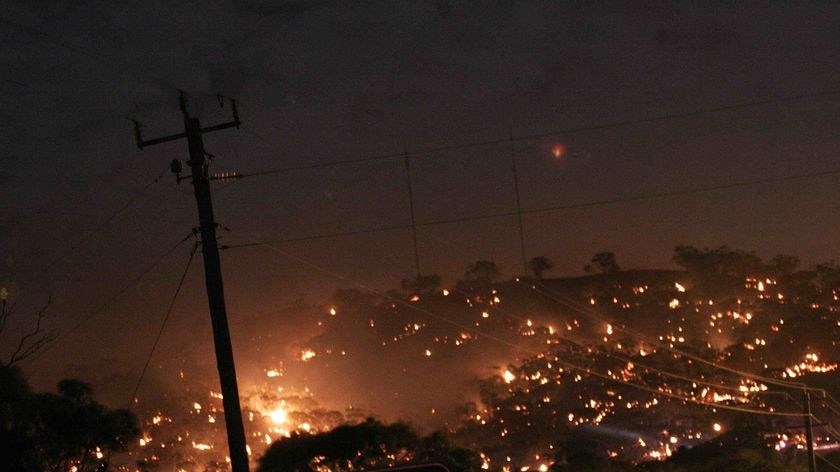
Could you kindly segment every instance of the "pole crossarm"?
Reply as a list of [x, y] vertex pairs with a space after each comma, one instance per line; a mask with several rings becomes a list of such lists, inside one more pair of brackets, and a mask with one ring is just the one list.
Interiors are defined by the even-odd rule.
[[[139, 148], [184, 138], [188, 140], [189, 156], [188, 164], [199, 216], [199, 226], [196, 232], [200, 234], [205, 273], [205, 280], [217, 366], [219, 376], [232, 472], [249, 472], [249, 463], [231, 340], [227, 317], [220, 259], [216, 233], [217, 224], [214, 218], [210, 185], [210, 180], [220, 180], [239, 177], [234, 173], [227, 173], [211, 176], [208, 170], [210, 157], [204, 149], [202, 134], [219, 130], [241, 126], [235, 101], [231, 100], [233, 115], [233, 121], [202, 128], [199, 119], [190, 116], [187, 109], [186, 94], [179, 90], [179, 104], [183, 117], [185, 132], [143, 141], [139, 123], [135, 121], [135, 137]], [[179, 183], [182, 164], [176, 158], [170, 166]]]
[[[146, 147], [171, 141], [190, 137], [187, 132], [180, 133], [147, 140], [142, 139], [142, 133], [140, 121], [135, 120], [131, 120], [134, 124], [135, 139], [138, 148], [142, 149]], [[228, 122], [201, 128], [199, 126], [198, 133], [203, 134], [230, 128], [239, 128], [241, 124], [236, 100], [229, 98], [232, 110], [233, 120]], [[178, 89], [179, 95], [179, 107], [183, 115], [185, 120], [191, 119], [187, 109], [186, 95], [184, 91]], [[224, 106], [223, 97], [220, 96], [220, 104]]]

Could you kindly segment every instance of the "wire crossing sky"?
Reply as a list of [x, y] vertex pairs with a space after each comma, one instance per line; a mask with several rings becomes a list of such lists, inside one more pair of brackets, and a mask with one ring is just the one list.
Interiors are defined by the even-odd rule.
[[[189, 184], [160, 171], [174, 159], [187, 161], [185, 143], [173, 142], [138, 151], [131, 120], [141, 122], [144, 136], [163, 136], [183, 130], [176, 89], [185, 90], [190, 113], [207, 126], [227, 120], [231, 110], [219, 106], [218, 95], [236, 98], [243, 126], [205, 136], [212, 173], [236, 172], [245, 178], [213, 183], [215, 214], [221, 226], [222, 257], [229, 310], [235, 325], [298, 301], [320, 304], [337, 289], [356, 284], [384, 293], [416, 274], [411, 212], [416, 220], [416, 255], [424, 273], [439, 274], [450, 287], [479, 258], [496, 261], [505, 279], [520, 274], [522, 263], [517, 216], [521, 216], [526, 259], [543, 254], [553, 261], [552, 276], [579, 276], [594, 253], [612, 250], [624, 269], [671, 269], [674, 246], [732, 247], [755, 252], [766, 260], [779, 253], [799, 256], [803, 269], [840, 256], [838, 164], [840, 109], [837, 2], [637, 5], [434, 1], [324, 2], [209, 1], [199, 10], [180, 2], [44, 2], [7, 1], [0, 13], [0, 79], [4, 92], [0, 100], [0, 280], [20, 306], [22, 326], [52, 293], [51, 320], [59, 341], [32, 361], [35, 385], [52, 386], [59, 377], [93, 371], [118, 402], [128, 398], [153, 339], [156, 350], [144, 382], [151, 382], [177, 343], [207, 335], [201, 271], [184, 272], [185, 238], [197, 224]], [[410, 159], [412, 201], [406, 187], [405, 156]], [[167, 312], [166, 333], [154, 321]], [[183, 275], [174, 307], [172, 290]], [[233, 332], [235, 343], [251, 332]]]

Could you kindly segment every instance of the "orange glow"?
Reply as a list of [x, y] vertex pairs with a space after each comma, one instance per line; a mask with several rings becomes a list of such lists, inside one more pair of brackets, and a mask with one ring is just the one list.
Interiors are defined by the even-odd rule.
[[273, 411], [269, 413], [269, 416], [275, 424], [280, 425], [285, 424], [288, 418], [287, 413], [283, 408], [278, 408]]
[[557, 159], [561, 158], [565, 153], [565, 146], [559, 143], [556, 143], [552, 145], [551, 150], [552, 155]]

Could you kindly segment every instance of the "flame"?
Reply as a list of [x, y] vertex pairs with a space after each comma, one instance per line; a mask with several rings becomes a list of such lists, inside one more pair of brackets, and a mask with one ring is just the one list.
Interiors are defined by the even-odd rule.
[[506, 383], [511, 383], [516, 378], [514, 374], [508, 370], [506, 369], [503, 374], [503, 378]]
[[212, 446], [208, 444], [192, 442], [193, 449], [194, 448], [198, 450], [205, 451], [212, 449]]
[[278, 425], [282, 425], [286, 423], [288, 419], [288, 414], [286, 410], [282, 408], [277, 408], [269, 413], [268, 417], [269, 416], [274, 423]]

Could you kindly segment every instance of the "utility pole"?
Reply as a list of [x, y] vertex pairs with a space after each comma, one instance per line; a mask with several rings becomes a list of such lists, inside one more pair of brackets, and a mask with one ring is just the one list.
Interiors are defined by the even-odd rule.
[[816, 472], [816, 459], [814, 449], [812, 425], [812, 418], [810, 400], [810, 393], [807, 387], [804, 388], [804, 410], [805, 428], [807, 448], [809, 472]]
[[516, 205], [521, 253], [523, 266], [523, 276], [527, 276], [529, 271], [526, 253], [524, 230], [522, 216], [521, 195], [520, 197], [519, 181], [516, 163], [516, 154], [514, 136], [513, 137], [512, 126], [509, 130], [509, 143], [511, 162], [511, 167], [513, 178], [514, 188], [516, 199]]
[[[191, 117], [187, 110], [185, 93], [179, 90], [179, 103], [183, 115], [185, 131], [179, 134], [148, 140], [142, 140], [139, 124], [135, 121], [135, 133], [138, 147], [142, 148], [152, 145], [184, 138], [188, 141], [191, 175], [199, 216], [199, 226], [205, 270], [205, 279], [212, 326], [217, 364], [222, 392], [225, 422], [228, 439], [229, 452], [233, 472], [249, 472], [249, 466], [234, 362], [225, 304], [219, 253], [216, 236], [217, 224], [214, 219], [210, 188], [210, 180], [234, 177], [237, 175], [227, 175], [220, 177], [211, 176], [208, 170], [209, 158], [204, 149], [202, 135], [214, 131], [241, 126], [235, 101], [230, 100], [233, 114], [233, 121], [205, 128], [201, 127], [199, 119]], [[180, 173], [182, 169], [180, 161], [174, 160], [170, 167], [179, 183], [182, 179]], [[219, 103], [225, 104], [222, 98]]]
[[414, 200], [409, 155], [407, 145], [404, 148], [404, 162], [406, 170], [406, 175], [409, 203], [410, 215], [411, 219], [414, 256], [417, 282], [419, 282], [421, 277], [419, 253], [417, 239], [417, 230], [415, 217]]

